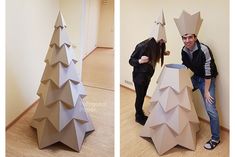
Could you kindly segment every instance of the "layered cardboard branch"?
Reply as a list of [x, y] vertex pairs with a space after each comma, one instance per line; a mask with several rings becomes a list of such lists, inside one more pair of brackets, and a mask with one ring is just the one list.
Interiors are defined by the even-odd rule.
[[60, 88], [69, 80], [70, 80], [76, 84], [77, 84], [81, 81], [79, 76], [77, 72], [76, 66], [75, 66], [74, 62], [71, 62], [69, 66], [67, 67], [66, 68], [63, 64], [59, 63], [54, 66], [47, 65], [45, 68], [41, 81], [42, 82], [46, 84], [47, 81], [50, 80], [56, 85]]
[[68, 65], [73, 61], [76, 65], [77, 61], [77, 58], [76, 60], [75, 55], [71, 46], [69, 47], [65, 44], [61, 46], [63, 47], [62, 48], [58, 48], [58, 47], [54, 45], [50, 47], [49, 48], [49, 49], [46, 56], [45, 61], [45, 62], [51, 66], [56, 64], [60, 62], [66, 66], [70, 66]]

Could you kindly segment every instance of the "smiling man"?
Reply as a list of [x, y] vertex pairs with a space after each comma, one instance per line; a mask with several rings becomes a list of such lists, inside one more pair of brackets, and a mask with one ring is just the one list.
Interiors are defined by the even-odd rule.
[[205, 107], [209, 117], [210, 118], [211, 138], [204, 146], [205, 149], [211, 150], [215, 148], [220, 142], [220, 131], [219, 118], [218, 113], [216, 109], [215, 86], [215, 81], [218, 74], [215, 62], [212, 53], [210, 49], [206, 44], [200, 43], [197, 37], [202, 21], [200, 17], [200, 12], [196, 13], [193, 15], [188, 14], [187, 12], [183, 11], [179, 19], [174, 19], [183, 41], [184, 45], [181, 52], [182, 60], [183, 64], [188, 68], [194, 73], [192, 77], [192, 83], [194, 87], [194, 90], [199, 89], [204, 99]]

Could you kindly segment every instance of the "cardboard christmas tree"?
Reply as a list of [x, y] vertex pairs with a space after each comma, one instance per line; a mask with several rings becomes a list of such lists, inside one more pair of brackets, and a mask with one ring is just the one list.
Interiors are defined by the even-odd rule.
[[158, 79], [158, 84], [156, 89], [151, 99], [151, 104], [149, 110], [150, 114], [141, 132], [140, 136], [145, 137], [149, 137], [152, 139], [155, 146], [159, 154], [161, 155], [177, 145], [180, 145], [191, 150], [195, 150], [196, 146], [196, 132], [199, 131], [199, 121], [192, 100], [192, 85], [187, 69], [184, 65], [170, 64], [165, 65]]
[[78, 75], [77, 70], [75, 65], [77, 62], [70, 42], [66, 30], [66, 25], [63, 17], [61, 13], [59, 13], [54, 27], [55, 28], [45, 60], [46, 66], [42, 77], [40, 86], [37, 93], [40, 97], [38, 105], [32, 121], [31, 126], [37, 130], [38, 144], [40, 149], [51, 145], [55, 143], [60, 142], [66, 145], [76, 151], [80, 151], [86, 132], [89, 132], [95, 130], [91, 120], [89, 116], [86, 112], [84, 106], [85, 105], [83, 99], [86, 95], [85, 90], [81, 81], [81, 77]]

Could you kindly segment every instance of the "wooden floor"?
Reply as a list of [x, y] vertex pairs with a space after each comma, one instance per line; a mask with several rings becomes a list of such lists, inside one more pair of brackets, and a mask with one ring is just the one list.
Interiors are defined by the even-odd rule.
[[37, 138], [36, 131], [32, 128], [29, 125], [36, 108], [36, 105], [27, 112], [12, 126], [6, 131], [6, 156], [9, 157], [75, 157], [79, 156], [84, 157], [114, 157], [114, 110], [113, 69], [113, 49], [96, 49], [92, 54], [85, 59], [83, 67], [83, 83], [85, 84], [85, 88], [87, 92], [87, 97], [85, 97], [86, 106], [85, 107], [86, 110], [90, 115], [96, 130], [87, 136], [84, 141], [80, 153], [75, 152], [66, 146], [62, 144], [58, 143], [43, 149], [42, 150], [38, 149]]
[[[143, 127], [139, 124], [135, 122], [134, 117], [135, 112], [134, 108], [135, 94], [134, 92], [128, 89], [121, 87], [120, 92], [121, 116], [120, 114], [121, 120], [120, 128], [121, 146], [120, 145], [121, 153], [120, 151], [121, 157], [157, 157], [159, 156], [150, 138], [147, 140], [139, 136], [140, 132]], [[182, 147], [178, 146], [165, 153], [163, 156], [166, 157], [229, 157], [229, 133], [226, 131], [221, 131], [221, 142], [215, 150], [211, 151], [205, 150], [203, 147], [204, 143], [210, 139], [210, 128], [208, 123], [204, 122], [200, 122], [200, 130], [197, 135], [197, 145], [195, 151], [191, 151]], [[144, 110], [147, 111], [149, 104], [149, 99], [146, 97], [144, 105]]]
[[[88, 56], [89, 59], [85, 59], [83, 63], [84, 71], [83, 69], [82, 76], [83, 84], [95, 87], [103, 88], [107, 89], [114, 90], [114, 56], [113, 49], [96, 48], [95, 52]], [[89, 67], [89, 70], [88, 68], [86, 69], [85, 67]]]

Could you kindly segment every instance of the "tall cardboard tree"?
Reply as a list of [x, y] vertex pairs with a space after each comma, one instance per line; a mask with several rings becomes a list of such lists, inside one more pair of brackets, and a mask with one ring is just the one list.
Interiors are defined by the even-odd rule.
[[60, 11], [54, 26], [55, 29], [50, 43], [49, 49], [45, 58], [46, 66], [42, 77], [40, 86], [37, 93], [40, 97], [38, 105], [32, 121], [31, 126], [37, 130], [38, 144], [40, 149], [46, 147], [55, 143], [60, 142], [68, 146], [76, 151], [80, 151], [86, 132], [94, 131], [94, 127], [91, 120], [89, 116], [85, 111], [83, 98], [86, 96], [85, 90], [81, 81], [81, 77], [78, 76], [77, 69], [75, 65], [77, 62], [70, 42], [66, 30], [66, 25], [63, 17]]
[[192, 99], [192, 84], [186, 67], [182, 65], [173, 64], [165, 65], [159, 77], [157, 87], [151, 99], [151, 104], [149, 110], [150, 114], [142, 131], [140, 136], [144, 137], [148, 137], [152, 138], [154, 144], [159, 154], [161, 155], [177, 145], [180, 145], [189, 149], [195, 150], [196, 146], [196, 132], [199, 131], [199, 121], [194, 106]]

